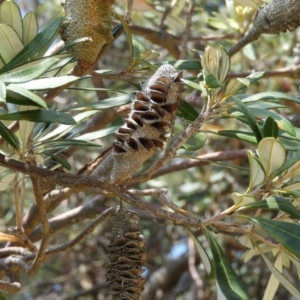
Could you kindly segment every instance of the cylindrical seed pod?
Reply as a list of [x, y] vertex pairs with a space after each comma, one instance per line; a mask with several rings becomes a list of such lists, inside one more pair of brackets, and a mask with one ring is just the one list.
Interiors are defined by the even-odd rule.
[[112, 150], [94, 172], [94, 175], [109, 177], [114, 182], [119, 185], [131, 176], [134, 172], [138, 170], [149, 157], [163, 148], [164, 142], [168, 140], [168, 133], [172, 131], [175, 118], [175, 111], [182, 101], [182, 94], [185, 88], [181, 79], [182, 73], [177, 71], [173, 66], [167, 64], [160, 67], [142, 86], [142, 90], [133, 94], [130, 115], [125, 121], [125, 124], [120, 128], [116, 134], [116, 141], [114, 142]]
[[130, 300], [138, 300], [142, 299], [141, 293], [144, 288], [145, 279], [141, 275], [143, 271], [142, 267], [145, 263], [147, 257], [145, 247], [145, 242], [137, 223], [130, 222], [130, 214], [123, 208], [117, 208], [116, 214], [114, 218], [112, 218], [112, 234], [109, 238], [110, 242], [107, 248], [109, 262], [108, 265], [108, 270], [106, 273], [107, 282], [110, 286], [112, 298], [114, 300]]
[[70, 49], [77, 57], [77, 64], [72, 72], [73, 75], [80, 76], [88, 74], [95, 63], [98, 55], [105, 44], [110, 42], [113, 39], [112, 34], [112, 11], [111, 7], [115, 0], [66, 0], [63, 4], [65, 12], [65, 20], [61, 32], [62, 39], [67, 43], [71, 42], [77, 39], [86, 37], [90, 40], [74, 46]]

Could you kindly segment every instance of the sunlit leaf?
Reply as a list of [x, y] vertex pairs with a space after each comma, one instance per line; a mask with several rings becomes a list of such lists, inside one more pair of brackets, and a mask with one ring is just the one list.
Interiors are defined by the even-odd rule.
[[276, 100], [286, 100], [298, 103], [299, 105], [300, 101], [297, 97], [285, 93], [279, 92], [271, 91], [269, 92], [264, 92], [255, 94], [243, 99], [243, 102], [246, 103], [257, 101]]
[[246, 204], [239, 208], [239, 210], [246, 209], [268, 209], [279, 210], [284, 212], [298, 219], [300, 219], [300, 212], [296, 209], [294, 205], [292, 205], [289, 201], [282, 197], [278, 196], [274, 197], [270, 197], [264, 200], [259, 201], [252, 203]]
[[292, 166], [297, 162], [300, 160], [300, 150], [298, 150], [298, 151], [294, 153], [292, 157], [288, 157], [288, 158], [280, 168], [276, 170], [275, 174], [273, 175], [277, 176], [281, 174], [282, 172], [286, 170]]
[[23, 19], [23, 30], [22, 39], [24, 46], [27, 46], [33, 39], [38, 33], [38, 23], [34, 12], [28, 12]]
[[6, 120], [10, 121], [21, 120], [25, 120], [33, 122], [38, 122], [51, 123], [58, 122], [64, 124], [72, 125], [76, 123], [72, 117], [65, 113], [51, 110], [46, 110], [42, 109], [40, 110], [32, 110], [28, 111], [5, 114], [0, 115], [0, 120]]
[[297, 256], [300, 256], [300, 225], [293, 223], [288, 222], [271, 220], [271, 219], [252, 217], [246, 217], [248, 218], [258, 225], [269, 234], [278, 242], [287, 249], [293, 253]]
[[14, 173], [10, 173], [0, 178], [0, 191], [2, 191], [6, 190], [9, 185], [15, 177], [15, 174]]
[[81, 140], [88, 141], [93, 140], [104, 137], [108, 135], [116, 133], [120, 126], [115, 126], [107, 128], [92, 132], [81, 135], [75, 138], [77, 140]]
[[0, 80], [0, 102], [5, 101], [6, 95], [6, 87], [4, 82]]
[[260, 253], [268, 267], [277, 279], [293, 296], [298, 300], [300, 299], [300, 294], [298, 289], [288, 280], [286, 276], [285, 276], [277, 270], [265, 255], [262, 252]]
[[15, 135], [0, 121], [0, 136], [15, 149], [18, 150], [19, 148], [19, 141]]
[[234, 300], [245, 300], [249, 298], [240, 281], [239, 278], [234, 271], [231, 266], [220, 246], [210, 233], [206, 231], [207, 235], [211, 248], [212, 254], [214, 259], [214, 263], [216, 278], [221, 290], [227, 299]]
[[[19, 123], [20, 139], [21, 139], [23, 151], [25, 151], [27, 146], [28, 140], [32, 132], [33, 128], [35, 124], [34, 122], [24, 121], [25, 120], [20, 120]], [[25, 111], [31, 110], [38, 109], [38, 107], [28, 106], [20, 106], [19, 109], [20, 112]]]
[[206, 141], [206, 134], [202, 132], [201, 132], [193, 135], [187, 142], [182, 145], [182, 149], [183, 148], [189, 151], [195, 151], [200, 149], [201, 148], [202, 148]]
[[186, 227], [194, 241], [195, 245], [197, 249], [203, 264], [208, 274], [212, 273], [211, 272], [211, 266], [210, 261], [206, 252], [206, 251], [202, 245], [199, 240], [194, 234], [188, 227]]
[[6, 72], [18, 66], [27, 62], [31, 59], [30, 58], [37, 53], [42, 50], [43, 47], [49, 43], [49, 41], [55, 37], [60, 27], [63, 17], [60, 15], [54, 19], [50, 22], [48, 24], [30, 43], [11, 60], [9, 64], [8, 64], [3, 68], [0, 71], [2, 73]]
[[251, 151], [247, 151], [250, 168], [250, 181], [248, 190], [253, 189], [251, 188], [255, 187], [264, 182], [265, 178], [265, 172], [260, 162]]
[[[0, 51], [0, 55], [5, 64], [7, 64], [11, 61], [15, 58], [17, 54], [21, 52], [24, 47], [24, 46], [21, 40], [18, 35], [14, 30], [13, 28], [8, 25], [4, 24], [0, 24], [0, 38], [1, 44]], [[6, 66], [1, 69], [1, 73], [5, 68], [6, 70]]]
[[1, 23], [11, 26], [18, 35], [20, 39], [22, 39], [23, 27], [21, 13], [20, 9], [17, 4], [12, 1], [5, 1], [0, 7], [0, 15]]
[[[279, 281], [272, 271], [272, 273], [264, 293], [263, 300], [266, 300], [273, 299], [273, 296], [274, 297], [279, 285]], [[282, 256], [280, 252], [279, 253], [276, 259], [274, 266], [281, 274], [282, 272]]]
[[287, 185], [283, 188], [284, 190], [289, 191], [299, 191], [300, 189], [300, 182], [295, 182], [295, 183]]
[[23, 83], [19, 84], [18, 85], [18, 86], [28, 90], [40, 90], [51, 89], [59, 87], [72, 82], [76, 81], [79, 77], [73, 76], [59, 76], [61, 77], [56, 77], [44, 78], [38, 79]]
[[246, 205], [250, 203], [251, 203], [255, 202], [255, 198], [250, 195], [242, 194], [240, 194], [235, 192], [231, 194], [231, 196], [234, 202], [236, 208], [237, 207], [238, 207]]
[[257, 150], [258, 151], [259, 159], [262, 164], [267, 176], [268, 176], [280, 168], [283, 164], [286, 158], [286, 151], [284, 147], [274, 138], [264, 138], [259, 142]]
[[183, 79], [183, 82], [186, 83], [186, 84], [194, 89], [201, 91], [202, 91], [202, 90], [199, 84], [189, 80]]
[[[20, 95], [30, 100], [36, 105], [42, 107], [47, 108], [47, 105], [45, 101], [40, 97], [36, 94], [20, 86], [20, 85], [11, 84], [7, 86], [7, 98], [11, 98], [6, 100], [9, 102], [13, 102], [11, 100], [12, 97], [13, 99], [13, 93], [19, 94]], [[28, 105], [29, 104], [24, 102], [23, 106], [24, 105]]]
[[30, 66], [24, 65], [23, 69], [19, 69], [16, 71], [12, 70], [11, 72], [0, 75], [0, 80], [1, 80], [6, 83], [21, 83], [29, 81], [39, 77], [40, 76], [46, 72], [54, 63], [58, 62], [58, 58], [49, 58], [47, 59], [42, 61], [37, 64]]
[[128, 94], [120, 96], [116, 97], [113, 97], [99, 101], [93, 103], [82, 105], [76, 105], [71, 107], [70, 109], [73, 110], [100, 110], [112, 107], [119, 106], [126, 104], [131, 102], [131, 96]]

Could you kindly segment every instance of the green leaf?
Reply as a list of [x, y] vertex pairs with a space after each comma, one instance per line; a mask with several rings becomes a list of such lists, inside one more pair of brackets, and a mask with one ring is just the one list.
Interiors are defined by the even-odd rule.
[[275, 197], [270, 197], [264, 200], [260, 201], [259, 201], [245, 205], [239, 208], [239, 210], [246, 209], [264, 209], [279, 210], [284, 212], [298, 219], [300, 219], [300, 213], [289, 201], [282, 197], [277, 196]]
[[178, 110], [179, 112], [177, 114], [178, 117], [183, 118], [188, 121], [193, 121], [197, 118], [199, 114], [190, 104], [185, 101], [179, 106]]
[[137, 39], [133, 37], [132, 39], [133, 49], [133, 57], [137, 58], [141, 56], [140, 55], [145, 49], [145, 48], [142, 42], [141, 42]]
[[244, 99], [243, 100], [244, 103], [254, 102], [257, 101], [276, 100], [286, 100], [290, 101], [295, 102], [298, 104], [300, 104], [300, 102], [298, 98], [294, 96], [290, 95], [280, 92], [264, 92], [253, 95], [252, 95]]
[[46, 110], [40, 109], [42, 110], [31, 110], [22, 112], [18, 112], [0, 115], [0, 120], [6, 120], [10, 121], [21, 120], [25, 120], [33, 122], [51, 123], [58, 122], [63, 124], [72, 125], [76, 124], [76, 123], [72, 117], [65, 113], [51, 110]]
[[18, 35], [20, 39], [22, 39], [23, 27], [21, 13], [20, 9], [17, 4], [12, 1], [5, 1], [0, 7], [0, 15], [1, 23], [6, 24], [12, 27]]
[[291, 122], [289, 121], [284, 117], [283, 116], [272, 111], [265, 110], [265, 109], [249, 107], [249, 110], [253, 115], [254, 116], [258, 118], [265, 118], [266, 116], [270, 116], [276, 121], [279, 128], [292, 136], [296, 136], [295, 129]]
[[192, 231], [187, 227], [186, 228], [189, 232], [194, 241], [195, 245], [197, 249], [203, 264], [208, 274], [212, 273], [211, 272], [211, 264], [206, 251], [198, 239]]
[[294, 254], [299, 257], [300, 255], [300, 225], [293, 223], [281, 221], [277, 221], [263, 218], [244, 216], [248, 219], [250, 219], [264, 230], [271, 236], [279, 243]]
[[1, 80], [6, 83], [21, 83], [29, 81], [39, 77], [40, 76], [46, 72], [54, 63], [58, 62], [58, 58], [49, 58], [47, 59], [42, 61], [37, 64], [34, 65], [29, 67], [25, 64], [23, 67], [23, 69], [19, 69], [16, 71], [13, 70], [10, 72], [0, 75], [0, 80]]
[[43, 145], [48, 145], [49, 147], [50, 148], [45, 150], [47, 151], [48, 150], [54, 151], [53, 150], [61, 149], [65, 149], [71, 146], [85, 146], [94, 147], [98, 147], [102, 146], [97, 143], [92, 142], [73, 139], [56, 139], [58, 140], [50, 141], [45, 141], [40, 144]]
[[236, 97], [234, 97], [234, 99], [236, 102], [239, 108], [244, 115], [247, 121], [248, 126], [250, 127], [256, 138], [258, 142], [262, 139], [262, 137], [259, 129], [256, 123], [256, 119], [244, 103]]
[[196, 70], [198, 71], [202, 69], [202, 67], [200, 61], [196, 60], [171, 60], [173, 61], [169, 61], [162, 63], [158, 63], [154, 65], [158, 67], [159, 67], [164, 64], [169, 64], [173, 65], [176, 69], [181, 70]]
[[108, 128], [107, 128], [92, 132], [84, 134], [75, 138], [77, 140], [88, 141], [93, 140], [107, 136], [111, 134], [115, 134], [120, 127], [121, 126], [113, 126]]
[[[23, 97], [30, 100], [33, 105], [42, 107], [47, 108], [47, 105], [45, 101], [40, 97], [34, 93], [18, 85], [11, 84], [7, 86], [7, 94], [8, 102], [11, 102], [10, 99], [14, 97], [14, 93], [21, 95], [21, 97]], [[27, 105], [29, 104], [24, 101], [25, 102], [20, 105]], [[23, 98], [19, 98], [17, 101], [21, 99]]]
[[[18, 35], [14, 30], [13, 28], [8, 25], [4, 24], [0, 24], [0, 42], [1, 40], [0, 54], [1, 58], [5, 64], [7, 64], [12, 61], [16, 56], [17, 54], [21, 52], [24, 47], [24, 46], [21, 40]], [[7, 69], [6, 65], [0, 71]]]
[[213, 74], [207, 73], [209, 74], [205, 74], [205, 87], [208, 88], [217, 88], [221, 86], [221, 84]]
[[258, 152], [259, 159], [262, 164], [267, 176], [271, 175], [274, 172], [280, 168], [283, 164], [286, 158], [286, 152], [285, 148], [274, 138], [270, 137], [268, 138], [264, 138], [259, 142], [257, 150]]
[[206, 231], [207, 236], [210, 244], [213, 257], [216, 276], [217, 281], [222, 292], [227, 299], [234, 300], [248, 300], [249, 298], [240, 281], [239, 278], [234, 271], [231, 266], [220, 246], [210, 233]]
[[187, 142], [182, 145], [182, 149], [183, 148], [190, 151], [195, 151], [200, 149], [201, 148], [202, 148], [206, 141], [206, 134], [202, 132], [201, 132], [193, 135]]
[[15, 135], [0, 121], [0, 133], [1, 137], [15, 149], [18, 150], [19, 148], [19, 141]]
[[76, 81], [80, 77], [73, 76], [69, 76], [51, 77], [38, 79], [23, 83], [17, 85], [19, 86], [17, 87], [21, 87], [28, 90], [40, 90], [51, 89], [59, 87], [72, 82]]
[[2, 294], [4, 293], [0, 292], [0, 300], [7, 300], [7, 298]]
[[215, 133], [221, 136], [229, 137], [234, 138], [251, 143], [255, 144], [258, 142], [253, 134], [253, 133], [243, 131], [233, 130], [223, 130], [215, 132]]
[[70, 171], [72, 168], [72, 166], [64, 159], [59, 156], [51, 154], [49, 156], [55, 161], [66, 169]]
[[276, 138], [278, 137], [279, 129], [277, 124], [272, 117], [268, 116], [266, 120], [264, 121], [261, 132], [262, 132], [263, 137], [272, 137]]
[[198, 90], [202, 92], [202, 90], [199, 84], [189, 80], [183, 79], [185, 80], [181, 80], [184, 82], [189, 86], [193, 88], [194, 89]]
[[300, 150], [299, 150], [295, 153], [294, 153], [292, 157], [288, 157], [283, 165], [275, 172], [274, 176], [278, 176], [279, 175], [300, 160]]
[[54, 19], [50, 22], [47, 25], [31, 42], [10, 61], [10, 63], [0, 70], [0, 74], [8, 71], [16, 67], [29, 61], [31, 57], [40, 51], [41, 51], [43, 47], [48, 44], [50, 40], [51, 40], [56, 36], [61, 24], [63, 17], [60, 15]]
[[22, 39], [24, 46], [27, 46], [35, 37], [38, 33], [38, 23], [34, 12], [28, 12], [23, 19], [23, 30]]

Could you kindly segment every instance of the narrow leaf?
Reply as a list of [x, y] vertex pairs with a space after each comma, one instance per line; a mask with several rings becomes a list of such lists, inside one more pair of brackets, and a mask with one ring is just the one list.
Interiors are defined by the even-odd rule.
[[195, 245], [197, 249], [203, 264], [208, 274], [212, 273], [211, 272], [211, 266], [210, 261], [206, 252], [206, 251], [198, 239], [191, 230], [187, 227], [186, 227], [194, 241]]
[[276, 100], [288, 100], [294, 102], [295, 102], [298, 104], [300, 103], [299, 99], [297, 97], [280, 92], [275, 92], [271, 91], [273, 92], [264, 92], [252, 95], [244, 99], [243, 100], [244, 103], [254, 102], [257, 101]]
[[183, 118], [188, 121], [193, 121], [197, 118], [199, 114], [198, 113], [190, 104], [185, 101], [179, 106], [178, 111], [179, 111], [177, 115], [179, 116], [177, 117]]
[[243, 206], [239, 208], [239, 210], [246, 209], [264, 209], [279, 210], [284, 212], [298, 219], [300, 219], [300, 213], [289, 201], [282, 197], [278, 196], [274, 197], [270, 197], [264, 200], [248, 204]]
[[51, 110], [46, 110], [40, 109], [42, 110], [32, 110], [28, 111], [11, 113], [7, 114], [0, 115], [0, 120], [7, 120], [11, 121], [20, 120], [25, 120], [33, 122], [51, 123], [58, 122], [63, 124], [72, 125], [76, 124], [76, 123], [72, 117], [65, 113], [60, 112]]
[[3, 139], [11, 145], [14, 149], [18, 150], [19, 148], [19, 142], [16, 136], [0, 121], [0, 134]]
[[0, 80], [1, 80], [6, 83], [21, 83], [29, 81], [37, 78], [46, 72], [54, 63], [58, 62], [58, 58], [49, 58], [45, 60], [44, 60], [37, 64], [30, 67], [29, 67], [25, 64], [23, 69], [19, 69], [16, 71], [12, 70], [11, 72], [0, 75]]
[[250, 168], [250, 181], [248, 189], [249, 190], [255, 187], [264, 182], [265, 178], [265, 172], [260, 162], [254, 155], [251, 151], [247, 151]]
[[5, 101], [6, 95], [6, 87], [3, 81], [2, 82], [0, 78], [0, 102]]
[[292, 157], [288, 157], [283, 165], [275, 172], [274, 176], [278, 176], [279, 175], [300, 160], [300, 150], [296, 151]]
[[206, 141], [206, 134], [202, 132], [201, 132], [193, 135], [187, 142], [182, 145], [182, 149], [183, 148], [189, 151], [195, 151], [200, 149], [201, 148], [202, 148]]
[[210, 233], [206, 231], [207, 235], [211, 248], [212, 253], [214, 260], [215, 271], [217, 280], [220, 288], [223, 293], [227, 299], [234, 300], [248, 300], [249, 298], [240, 281], [239, 278], [234, 271], [231, 266], [220, 246]]
[[259, 141], [263, 138], [262, 137], [260, 131], [257, 126], [255, 117], [254, 116], [250, 111], [245, 104], [236, 97], [234, 97], [234, 99], [236, 102], [239, 108], [244, 115], [247, 121], [248, 126], [250, 127], [255, 136], [258, 142]]
[[33, 55], [37, 53], [57, 34], [58, 30], [60, 27], [62, 20], [63, 17], [60, 15], [50, 22], [26, 47], [15, 56], [13, 60], [3, 68], [0, 71], [2, 73], [6, 72], [18, 66], [27, 62], [31, 59]]
[[247, 217], [248, 218], [258, 225], [274, 238], [282, 245], [287, 249], [299, 257], [300, 255], [300, 225], [293, 223], [281, 221], [277, 221], [263, 218]]
[[[20, 53], [24, 46], [21, 40], [18, 35], [14, 30], [13, 28], [8, 25], [4, 24], [0, 24], [0, 42], [1, 40], [0, 54], [1, 58], [5, 64], [7, 64], [15, 58], [18, 53]], [[1, 72], [6, 69], [8, 68], [6, 66], [1, 69]]]
[[281, 284], [298, 300], [300, 300], [300, 293], [298, 289], [281, 273], [277, 270], [269, 260], [264, 254], [262, 251], [261, 253], [260, 253], [268, 267]]
[[6, 24], [12, 27], [18, 35], [21, 40], [22, 38], [23, 26], [20, 8], [19, 8], [17, 4], [12, 1], [6, 1], [1, 5], [0, 10], [0, 15], [1, 23]]
[[277, 138], [278, 136], [279, 129], [277, 124], [272, 117], [268, 116], [264, 123], [262, 127], [262, 131], [263, 137], [272, 137]]
[[253, 133], [243, 131], [233, 130], [220, 130], [222, 131], [218, 131], [215, 133], [221, 136], [224, 136], [234, 138], [251, 143], [255, 144], [258, 142], [253, 134]]
[[18, 85], [18, 86], [28, 90], [40, 90], [51, 89], [59, 87], [72, 82], [76, 81], [79, 77], [73, 76], [61, 76], [59, 77], [55, 77], [38, 79], [23, 83], [19, 84]]
[[14, 173], [10, 173], [4, 176], [0, 179], [0, 191], [5, 191], [11, 182], [15, 177], [15, 174]]
[[22, 39], [24, 46], [27, 46], [35, 37], [38, 33], [38, 23], [34, 12], [28, 12], [23, 19], [23, 30]]
[[[16, 93], [30, 100], [35, 104], [38, 106], [42, 107], [47, 108], [47, 105], [45, 101], [40, 97], [36, 94], [24, 88], [19, 85], [10, 84], [7, 88], [7, 92], [11, 92]], [[10, 96], [12, 96], [12, 93], [10, 93]], [[26, 105], [25, 102], [24, 104]]]

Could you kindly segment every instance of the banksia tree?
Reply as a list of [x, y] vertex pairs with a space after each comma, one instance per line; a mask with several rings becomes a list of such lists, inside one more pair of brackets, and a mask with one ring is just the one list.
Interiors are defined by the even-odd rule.
[[141, 268], [145, 263], [147, 257], [145, 247], [145, 242], [137, 223], [131, 222], [129, 212], [122, 208], [117, 208], [116, 214], [112, 219], [112, 235], [109, 237], [110, 243], [107, 247], [109, 263], [108, 266], [109, 269], [106, 274], [107, 282], [110, 285], [112, 298], [114, 300], [137, 300], [142, 299], [141, 293], [144, 288], [145, 279], [140, 275], [145, 271]]
[[167, 64], [160, 67], [152, 77], [143, 84], [142, 91], [134, 93], [132, 98], [131, 111], [129, 117], [125, 120], [125, 124], [118, 131], [116, 135], [116, 139], [111, 150], [95, 172], [96, 175], [108, 177], [114, 182], [120, 184], [131, 176], [136, 171], [141, 168], [142, 164], [153, 154], [163, 148], [164, 144], [168, 139], [168, 133], [172, 130], [175, 117], [176, 108], [182, 103], [182, 93], [184, 90], [183, 82], [181, 81], [182, 73], [177, 71], [173, 66]]
[[112, 9], [111, 7], [115, 0], [88, 0], [84, 1], [78, 0], [66, 0], [63, 4], [65, 15], [65, 19], [63, 27], [61, 31], [61, 35], [66, 44], [81, 38], [87, 38], [87, 41], [79, 43], [71, 48], [71, 51], [77, 56], [77, 64], [72, 72], [73, 75], [80, 76], [87, 74], [91, 69], [95, 63], [100, 52], [103, 46], [108, 43], [113, 39], [112, 34]]

